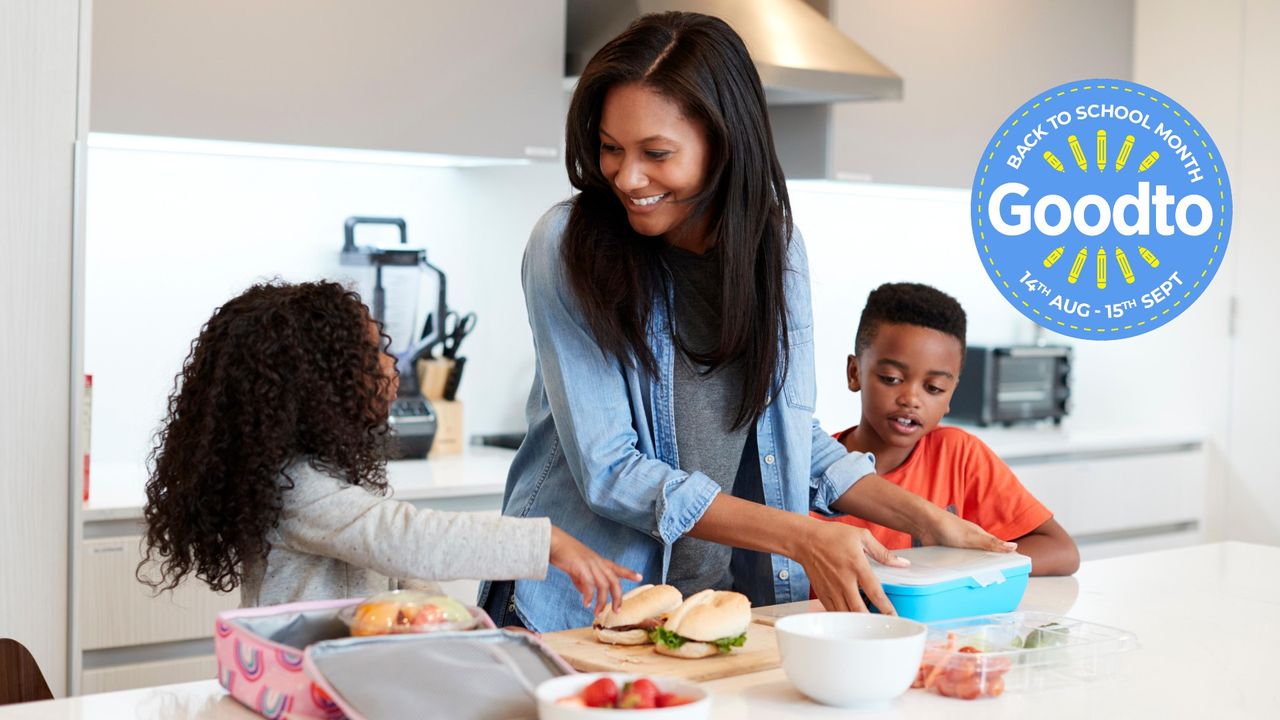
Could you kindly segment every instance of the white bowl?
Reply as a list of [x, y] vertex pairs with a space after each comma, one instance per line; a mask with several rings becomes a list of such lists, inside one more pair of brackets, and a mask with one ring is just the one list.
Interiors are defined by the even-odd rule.
[[[539, 720], [706, 720], [710, 715], [710, 693], [694, 683], [656, 676], [620, 673], [582, 673], [563, 676], [544, 681], [535, 690]], [[641, 710], [624, 710], [601, 708], [584, 708], [556, 704], [558, 699], [581, 693], [589, 684], [602, 677], [612, 677], [620, 689], [625, 682], [647, 677], [656, 684], [660, 692], [671, 692], [696, 699], [693, 703], [672, 707]]]
[[779, 619], [775, 627], [783, 668], [790, 681], [804, 694], [823, 704], [844, 707], [881, 706], [906, 691], [914, 680], [922, 660], [927, 632], [923, 624], [904, 618], [863, 613], [835, 612], [797, 614]]

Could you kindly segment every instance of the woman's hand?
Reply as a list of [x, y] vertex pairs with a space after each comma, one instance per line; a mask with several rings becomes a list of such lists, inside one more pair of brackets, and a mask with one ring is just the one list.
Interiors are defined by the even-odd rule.
[[919, 539], [923, 545], [943, 545], [952, 547], [977, 549], [996, 552], [1013, 552], [1017, 547], [1016, 543], [1003, 541], [984, 530], [978, 525], [938, 508], [931, 520], [921, 531]]
[[884, 564], [899, 567], [907, 566], [907, 561], [897, 557], [876, 540], [868, 530], [844, 524], [812, 520], [808, 528], [808, 536], [793, 558], [805, 568], [815, 594], [827, 611], [850, 611], [867, 612], [867, 607], [861, 596], [860, 589], [882, 614], [897, 615], [870, 566], [868, 556]]
[[596, 614], [606, 607], [606, 598], [611, 597], [613, 610], [620, 610], [622, 594], [619, 577], [639, 582], [643, 577], [638, 573], [618, 565], [602, 557], [574, 538], [552, 524], [549, 563], [568, 574], [575, 588], [582, 594], [584, 607], [590, 606], [594, 595]]

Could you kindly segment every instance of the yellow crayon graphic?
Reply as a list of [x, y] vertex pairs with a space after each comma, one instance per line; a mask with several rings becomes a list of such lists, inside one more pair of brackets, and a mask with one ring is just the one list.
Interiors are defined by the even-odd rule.
[[1050, 151], [1045, 151], [1043, 157], [1053, 169], [1059, 172], [1064, 172], [1064, 167], [1060, 160]]
[[1159, 158], [1159, 153], [1156, 151], [1151, 151], [1140, 164], [1138, 171], [1139, 173], [1144, 172], [1152, 166]]
[[1097, 256], [1097, 287], [1100, 289], [1105, 289], [1107, 283], [1106, 279], [1107, 273], [1107, 259], [1105, 249], [1100, 246]]
[[1043, 264], [1045, 268], [1050, 268], [1060, 259], [1064, 252], [1065, 247], [1058, 247], [1045, 257]]
[[1134, 135], [1128, 135], [1123, 143], [1116, 161], [1115, 170], [1118, 171], [1122, 170], [1127, 161], [1135, 140]]
[[1087, 247], [1082, 247], [1076, 256], [1068, 276], [1068, 283], [1075, 284], [1082, 270], [1087, 259]]
[[1133, 284], [1135, 279], [1129, 262], [1127, 256], [1121, 248], [1117, 247], [1115, 251], [1116, 259], [1123, 275], [1126, 283]]
[[1158, 268], [1160, 263], [1157, 257], [1146, 248], [1139, 246], [1138, 250], [1143, 259], [1153, 268]]
[[1078, 140], [1077, 136], [1071, 134], [1068, 138], [1068, 142], [1072, 151], [1075, 161], [1082, 171], [1087, 171], [1087, 162], [1082, 148]]
[[1099, 170], [1104, 170], [1106, 166], [1107, 154], [1107, 139], [1105, 130], [1101, 129], [1097, 131], [1097, 162]]

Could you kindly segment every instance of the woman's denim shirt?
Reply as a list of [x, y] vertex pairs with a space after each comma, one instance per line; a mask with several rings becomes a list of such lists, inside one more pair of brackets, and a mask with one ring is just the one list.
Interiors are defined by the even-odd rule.
[[[652, 380], [639, 365], [629, 366], [602, 351], [586, 324], [562, 261], [561, 244], [570, 206], [563, 202], [546, 213], [532, 232], [522, 264], [523, 285], [537, 358], [534, 380], [526, 409], [529, 431], [510, 468], [504, 496], [503, 514], [520, 517], [543, 516], [605, 557], [642, 573], [647, 584], [665, 582], [672, 544], [696, 524], [721, 488], [702, 472], [680, 471], [673, 410], [673, 346], [664, 303], [654, 303], [649, 334], [660, 375]], [[781, 393], [775, 393], [755, 426], [763, 491], [767, 505], [796, 513], [833, 512], [828, 506], [862, 477], [875, 472], [872, 455], [850, 452], [819, 427], [813, 415], [816, 395], [808, 266], [802, 239], [797, 230], [791, 242], [784, 288], [788, 307], [789, 366]], [[593, 617], [566, 574], [552, 568], [545, 581], [515, 581], [515, 609], [522, 622], [533, 631], [548, 632], [590, 625]], [[808, 599], [809, 583], [803, 567], [788, 558], [772, 554], [772, 575], [750, 581], [770, 584], [777, 603]], [[490, 591], [487, 582], [481, 589], [481, 605]]]

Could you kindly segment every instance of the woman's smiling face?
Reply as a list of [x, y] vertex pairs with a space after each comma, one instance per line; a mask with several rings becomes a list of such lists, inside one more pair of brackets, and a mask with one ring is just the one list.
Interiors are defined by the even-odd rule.
[[705, 130], [701, 124], [685, 117], [677, 104], [644, 85], [632, 83], [614, 87], [605, 95], [600, 126], [600, 169], [625, 207], [632, 229], [645, 236], [664, 236], [673, 230], [686, 230], [680, 227], [690, 216], [695, 206], [689, 201], [704, 189], [709, 151]]

